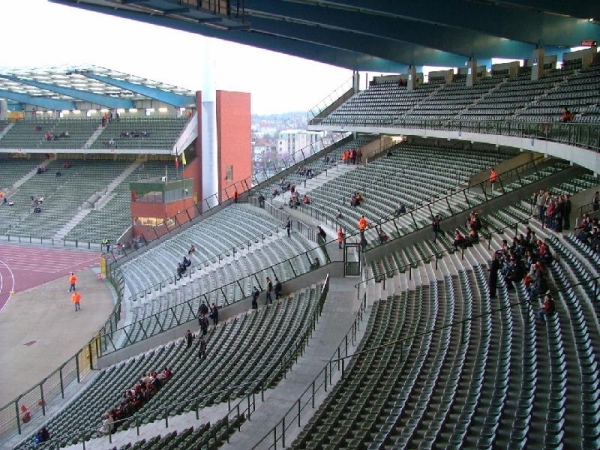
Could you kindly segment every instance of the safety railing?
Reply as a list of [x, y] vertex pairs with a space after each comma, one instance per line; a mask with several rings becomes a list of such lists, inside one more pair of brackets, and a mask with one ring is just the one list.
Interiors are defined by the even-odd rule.
[[277, 160], [271, 161], [262, 168], [254, 170], [254, 176], [257, 181], [261, 183], [269, 181], [279, 173], [292, 167], [293, 166], [302, 162], [308, 158], [335, 144], [348, 136], [348, 133], [332, 133], [292, 153]]
[[321, 100], [307, 112], [307, 121], [308, 123], [317, 116], [323, 111], [329, 107], [344, 94], [350, 90], [353, 86], [353, 78], [351, 77], [336, 88], [329, 94]]
[[[548, 140], [599, 151], [600, 147], [600, 124], [549, 122], [533, 122], [502, 120], [477, 121], [473, 120], [409, 120], [400, 118], [382, 121], [378, 126], [415, 129], [450, 131], [464, 132], [510, 136], [524, 138]], [[361, 120], [351, 122], [347, 125], [361, 125]]]
[[[383, 244], [379, 238], [376, 227], [380, 229], [384, 226], [394, 231], [386, 242], [390, 242], [401, 237], [430, 225], [433, 217], [438, 214], [444, 219], [465, 212], [493, 199], [538, 180], [544, 178], [543, 169], [539, 168], [535, 161], [531, 161], [499, 174], [496, 189], [492, 191], [489, 181], [485, 180], [473, 186], [452, 191], [448, 194], [435, 197], [428, 202], [413, 205], [405, 214], [384, 216], [374, 221], [365, 233], [366, 238], [364, 244], [368, 247], [373, 247]], [[315, 205], [301, 205], [302, 211], [312, 217], [336, 228], [341, 227], [339, 220], [322, 211]], [[480, 201], [471, 193], [478, 193], [482, 196]], [[355, 232], [347, 234], [349, 238], [359, 233]], [[526, 175], [527, 171], [532, 173]]]
[[[335, 381], [343, 379], [346, 375], [349, 364], [348, 360], [362, 354], [376, 352], [387, 347], [400, 345], [400, 354], [404, 357], [408, 356], [408, 351], [403, 351], [403, 345], [423, 336], [440, 333], [448, 329], [457, 328], [459, 333], [464, 336], [465, 325], [474, 321], [483, 319], [516, 307], [532, 308], [532, 299], [527, 298], [518, 302], [513, 302], [499, 308], [493, 308], [486, 312], [460, 320], [456, 320], [446, 325], [435, 327], [420, 333], [388, 342], [369, 348], [364, 348], [359, 351], [349, 352], [348, 349], [355, 349], [354, 345], [348, 346], [348, 333], [334, 354], [320, 372], [278, 423], [273, 427], [253, 449], [261, 448], [267, 450], [280, 448], [285, 449], [291, 445], [291, 435], [296, 435], [299, 429], [301, 429], [304, 416], [304, 424], [308, 423], [309, 418], [313, 417], [315, 408], [319, 406], [328, 393], [333, 387]], [[553, 295], [568, 292], [579, 286], [588, 286], [596, 299], [600, 293], [600, 276], [567, 287], [563, 289], [552, 289], [548, 291]], [[309, 407], [311, 411], [305, 412]], [[366, 298], [365, 292], [362, 298]], [[350, 344], [354, 344], [353, 339]]]
[[219, 192], [209, 196], [192, 206], [165, 220], [163, 224], [147, 229], [137, 236], [135, 242], [127, 243], [118, 249], [113, 245], [111, 253], [115, 260], [119, 256], [128, 256], [143, 248], [153, 241], [166, 236], [174, 235], [195, 219], [199, 217], [218, 206], [235, 202], [236, 195], [241, 199], [242, 195], [250, 190], [258, 192], [272, 183], [270, 177], [299, 163], [332, 145], [347, 136], [347, 134], [334, 134], [323, 138], [295, 152], [283, 159], [283, 167], [274, 167], [273, 173], [267, 176], [267, 172], [265, 169], [265, 181], [260, 181], [256, 173], [248, 178], [235, 182]]
[[99, 243], [80, 240], [73, 240], [37, 237], [30, 235], [26, 236], [10, 234], [5, 235], [0, 235], [0, 241], [4, 241], [24, 245], [38, 245], [65, 248], [72, 248], [92, 250], [101, 250], [101, 244]]
[[428, 255], [421, 251], [421, 258], [405, 264], [392, 270], [390, 274], [385, 271], [380, 274], [375, 274], [356, 284], [357, 294], [360, 295], [360, 287], [364, 284], [366, 285], [369, 281], [381, 282], [384, 290], [386, 287], [386, 280], [400, 274], [404, 274], [412, 281], [412, 271], [422, 264], [433, 263], [436, 271], [438, 268], [438, 262], [445, 256], [458, 252], [460, 252], [461, 261], [465, 259], [465, 252], [468, 247], [483, 242], [483, 239], [487, 240], [487, 249], [490, 250], [494, 234], [501, 235], [508, 231], [514, 231], [514, 235], [518, 236], [519, 225], [528, 225], [529, 221], [525, 219], [516, 221], [499, 228], [494, 227], [484, 219], [480, 219], [484, 227], [479, 232], [481, 236], [477, 241], [470, 241], [455, 248], [446, 248]]
[[136, 301], [155, 291], [161, 292], [164, 289], [172, 289], [170, 285], [174, 285], [186, 283], [196, 277], [195, 273], [200, 271], [212, 264], [219, 264], [231, 257], [235, 258], [235, 255], [243, 250], [250, 250], [254, 244], [262, 243], [271, 236], [276, 235], [282, 232], [281, 226], [276, 226], [250, 238], [238, 241], [234, 246], [216, 255], [209, 256], [203, 260], [188, 267], [185, 273], [180, 276], [174, 274], [164, 279], [159, 282], [133, 293], [130, 297], [130, 301]]
[[[254, 285], [262, 292], [266, 277], [277, 278], [283, 283], [313, 270], [310, 265], [314, 260], [312, 253], [318, 250], [315, 248], [284, 260], [272, 266], [257, 271], [253, 273], [220, 286], [208, 292], [193, 297], [169, 308], [164, 309], [152, 315], [118, 328], [114, 326], [116, 319], [109, 320], [99, 332], [101, 354], [107, 354], [118, 350], [198, 318], [198, 310], [201, 303], [209, 305], [213, 303], [226, 306], [251, 296]], [[324, 267], [329, 261], [322, 261], [320, 267]], [[116, 272], [115, 277], [120, 276]]]
[[344, 361], [340, 359], [349, 356], [359, 342], [359, 335], [364, 317], [367, 304], [366, 294], [361, 301], [354, 321], [327, 363], [324, 367], [277, 424], [256, 444], [252, 449], [263, 448], [272, 440], [272, 444], [266, 448], [277, 448], [279, 443], [282, 450], [290, 445], [290, 440], [286, 441], [286, 434], [291, 427], [301, 426], [302, 414], [308, 408], [313, 410], [318, 402], [324, 398], [342, 373], [342, 366], [334, 361]]
[[[24, 405], [29, 413], [28, 423], [40, 415], [45, 416], [49, 403], [64, 399], [66, 389], [76, 382], [80, 383], [84, 376], [95, 367], [99, 351], [99, 342], [96, 337], [88, 346], [89, 354], [81, 354], [83, 350], [37, 386], [0, 409], [0, 436], [12, 431], [22, 435], [24, 426], [21, 408]], [[329, 275], [327, 275], [316, 300], [317, 304], [305, 330], [277, 360], [271, 373], [264, 374], [261, 379], [256, 380], [236, 386], [231, 386], [226, 389], [229, 413], [233, 412], [246, 414], [248, 419], [253, 411], [256, 403], [255, 396], [259, 394], [264, 402], [264, 392], [280, 379], [285, 378], [288, 370], [302, 355], [317, 326], [329, 291]], [[168, 418], [181, 414], [184, 408], [195, 412], [198, 421], [201, 401], [206, 395], [189, 399], [152, 410], [145, 410], [123, 421], [136, 426], [138, 435], [141, 423], [154, 412], [156, 417], [164, 418], [166, 427], [169, 427]], [[94, 429], [77, 430], [66, 440], [72, 443], [74, 438], [85, 447], [85, 442], [96, 433]], [[238, 387], [248, 387], [250, 393], [233, 407], [231, 406], [232, 396]], [[64, 446], [64, 438], [54, 442], [59, 448]], [[77, 358], [85, 358], [90, 362], [82, 365]], [[247, 405], [245, 409], [241, 409], [243, 404]], [[108, 441], [112, 442], [109, 434]]]

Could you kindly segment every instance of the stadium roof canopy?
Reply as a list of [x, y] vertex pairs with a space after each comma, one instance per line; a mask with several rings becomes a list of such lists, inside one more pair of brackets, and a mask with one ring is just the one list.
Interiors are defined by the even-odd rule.
[[148, 100], [178, 107], [186, 107], [195, 103], [195, 95], [192, 91], [175, 86], [96, 66], [63, 66], [59, 67], [20, 69], [0, 68], [0, 98], [6, 98], [12, 109], [21, 109], [26, 104], [41, 108], [55, 110], [69, 110], [80, 109], [78, 105], [83, 103], [104, 108], [134, 108], [138, 102]]
[[492, 58], [531, 59], [533, 49], [544, 47], [546, 54], [559, 54], [581, 44], [585, 40], [600, 41], [600, 1], [562, 0], [296, 0], [48, 0], [61, 4], [186, 31], [283, 53], [354, 70], [401, 72], [412, 66], [461, 67], [469, 60], [488, 61]]

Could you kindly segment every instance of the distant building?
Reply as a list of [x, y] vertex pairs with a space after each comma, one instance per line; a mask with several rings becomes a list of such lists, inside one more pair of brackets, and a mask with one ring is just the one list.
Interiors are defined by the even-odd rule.
[[277, 149], [278, 153], [281, 155], [291, 154], [319, 141], [326, 135], [326, 132], [318, 131], [320, 132], [303, 130], [282, 130], [279, 134]]

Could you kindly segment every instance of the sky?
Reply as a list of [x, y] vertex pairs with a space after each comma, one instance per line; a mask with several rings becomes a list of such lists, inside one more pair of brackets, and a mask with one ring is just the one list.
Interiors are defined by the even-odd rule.
[[81, 10], [51, 3], [45, 0], [2, 0], [0, 4], [0, 17], [2, 21], [3, 43], [0, 53], [0, 67], [16, 68], [92, 64], [195, 90], [204, 90], [205, 60], [212, 60], [215, 89], [251, 93], [252, 114], [266, 114], [296, 111], [307, 111], [328, 98], [337, 89], [351, 79], [352, 71], [272, 52], [184, 32]]

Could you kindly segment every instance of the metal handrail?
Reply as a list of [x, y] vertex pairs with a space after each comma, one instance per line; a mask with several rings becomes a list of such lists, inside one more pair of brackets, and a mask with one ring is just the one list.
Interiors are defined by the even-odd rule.
[[[265, 449], [277, 449], [279, 442], [284, 449], [286, 447], [285, 434], [293, 422], [297, 419], [298, 427], [301, 427], [301, 413], [309, 403], [314, 411], [316, 394], [320, 388], [324, 386], [324, 391], [332, 387], [332, 374], [335, 368], [343, 380], [347, 360], [361, 354], [373, 352], [387, 347], [400, 344], [402, 346], [404, 342], [409, 342], [418, 337], [429, 335], [457, 326], [463, 327], [467, 323], [475, 321], [518, 306], [526, 306], [531, 309], [532, 299], [526, 299], [522, 301], [513, 303], [508, 302], [508, 306], [503, 306], [465, 319], [454, 321], [448, 324], [432, 328], [428, 330], [395, 340], [386, 342], [377, 346], [360, 350], [350, 354], [341, 355], [338, 346], [338, 351], [326, 364], [306, 390], [300, 395], [292, 407], [285, 413], [283, 418], [254, 446], [253, 450], [273, 435], [273, 443]], [[555, 294], [567, 292], [575, 287], [588, 285], [593, 286], [595, 298], [600, 292], [600, 276], [560, 289], [549, 289], [550, 293]], [[303, 396], [312, 389], [310, 397], [303, 402]], [[287, 416], [296, 411], [290, 420]]]
[[[323, 306], [329, 291], [329, 273], [325, 279], [317, 300], [317, 304], [311, 318], [307, 321], [307, 325], [301, 338], [295, 340], [287, 351], [278, 357], [274, 365], [275, 369], [262, 377], [259, 383], [254, 381], [227, 388], [220, 392], [234, 392], [236, 387], [255, 386], [250, 393], [232, 408], [229, 396], [227, 400], [229, 412], [236, 408], [239, 413], [239, 406], [247, 400], [248, 407], [241, 413], [247, 413], [249, 419], [251, 414], [250, 406], [254, 412], [255, 400], [255, 394], [260, 393], [264, 402], [264, 393], [272, 381], [280, 376], [284, 376], [288, 369], [295, 363], [312, 336], [323, 310]], [[169, 411], [177, 410], [179, 406], [197, 403], [200, 399], [212, 394], [203, 395], [167, 406], [147, 410], [128, 418], [122, 420], [122, 422], [130, 422], [132, 417], [136, 418], [137, 433], [139, 437], [140, 416], [146, 417], [153, 411], [163, 411], [167, 428], [168, 424]], [[19, 396], [0, 410], [6, 409], [13, 403], [15, 404], [17, 428], [20, 435], [21, 428], [18, 404], [22, 396]], [[75, 434], [81, 437], [84, 450], [85, 450], [85, 436], [95, 432], [95, 428], [80, 431]], [[196, 418], [199, 418], [199, 407], [195, 407]], [[57, 441], [58, 449], [61, 444]], [[42, 412], [45, 416], [45, 407]], [[109, 434], [109, 443], [112, 441]]]

